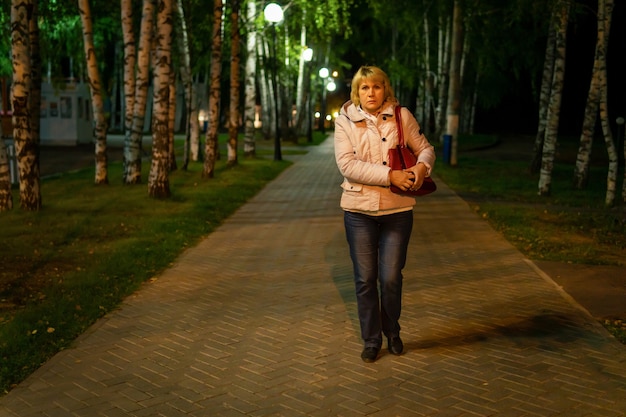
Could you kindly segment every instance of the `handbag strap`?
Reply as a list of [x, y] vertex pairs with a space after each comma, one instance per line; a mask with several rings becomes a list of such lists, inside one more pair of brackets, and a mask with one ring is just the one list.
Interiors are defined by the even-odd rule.
[[401, 111], [401, 106], [397, 105], [394, 110], [397, 125], [398, 137], [398, 144], [400, 147], [404, 147], [404, 141], [402, 124]]

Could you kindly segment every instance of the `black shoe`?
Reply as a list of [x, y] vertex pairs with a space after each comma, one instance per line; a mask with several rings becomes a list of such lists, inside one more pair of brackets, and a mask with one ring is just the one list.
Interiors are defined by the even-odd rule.
[[403, 352], [404, 347], [401, 338], [398, 336], [394, 337], [392, 337], [388, 338], [388, 348], [389, 352], [395, 355], [401, 355]]
[[369, 363], [375, 362], [378, 356], [379, 350], [381, 349], [374, 347], [365, 347], [361, 354], [361, 357], [364, 362]]

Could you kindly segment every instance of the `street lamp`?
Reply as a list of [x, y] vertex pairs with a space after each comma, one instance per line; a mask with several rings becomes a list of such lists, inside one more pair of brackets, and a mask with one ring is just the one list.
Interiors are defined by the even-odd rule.
[[272, 76], [273, 90], [274, 106], [275, 130], [274, 153], [274, 160], [277, 161], [282, 160], [281, 147], [281, 139], [279, 115], [278, 100], [277, 64], [276, 44], [277, 42], [276, 29], [275, 25], [283, 20], [284, 16], [282, 8], [277, 3], [269, 3], [264, 10], [264, 14], [265, 20], [271, 24], [273, 35], [272, 56], [273, 60], [272, 65]]

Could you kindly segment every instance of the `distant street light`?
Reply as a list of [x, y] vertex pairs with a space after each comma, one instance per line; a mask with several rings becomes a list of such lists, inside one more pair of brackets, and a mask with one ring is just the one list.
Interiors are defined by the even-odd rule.
[[313, 51], [312, 49], [307, 47], [307, 49], [306, 47], [302, 53], [302, 54], [304, 61], [308, 62], [312, 62], [311, 61], [313, 57]]
[[[318, 72], [319, 77], [322, 79], [322, 94], [320, 106], [321, 108], [321, 116], [318, 120], [318, 129], [323, 133], [325, 133], [325, 129], [327, 98], [326, 91], [335, 91], [333, 90], [328, 90], [329, 82], [329, 78], [330, 72], [328, 68], [322, 67]], [[331, 81], [335, 89], [336, 85]]]
[[277, 38], [275, 25], [283, 21], [284, 16], [282, 8], [277, 3], [269, 3], [264, 10], [264, 14], [265, 20], [271, 23], [273, 36], [272, 53], [272, 77], [273, 89], [274, 107], [275, 129], [274, 152], [274, 160], [277, 161], [282, 160], [281, 145], [281, 137], [279, 115], [278, 90], [277, 71], [277, 63], [278, 61], [276, 51]]

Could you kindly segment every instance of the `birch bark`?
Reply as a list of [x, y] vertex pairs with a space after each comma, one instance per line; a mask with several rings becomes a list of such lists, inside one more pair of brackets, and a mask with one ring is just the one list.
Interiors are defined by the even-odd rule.
[[240, 0], [230, 0], [231, 9], [230, 14], [231, 36], [231, 50], [230, 83], [229, 129], [227, 160], [228, 165], [236, 165], [238, 161], [238, 139], [240, 111], [239, 99], [240, 95], [240, 41], [239, 22]]
[[132, 125], [130, 135], [125, 142], [124, 153], [124, 184], [137, 184], [141, 183], [142, 153], [142, 145], [144, 125], [147, 104], [148, 88], [150, 83], [149, 74], [154, 24], [155, 0], [144, 0], [143, 3], [139, 45], [137, 55], [137, 70], [135, 82], [134, 103], [132, 113]]
[[206, 178], [213, 178], [218, 151], [218, 134], [221, 93], [220, 95], [222, 44], [222, 28], [223, 6], [222, 0], [214, 0], [212, 40], [209, 97], [209, 112], [208, 126], [206, 134], [205, 157], [202, 176]]
[[155, 50], [153, 109], [152, 132], [152, 159], [148, 182], [148, 193], [151, 197], [160, 198], [170, 197], [169, 178], [170, 161], [169, 142], [169, 108], [172, 30], [172, 0], [158, 0], [157, 7], [156, 41]]
[[94, 122], [95, 160], [96, 160], [95, 179], [95, 184], [108, 184], [107, 137], [107, 129], [101, 85], [101, 81], [93, 38], [93, 28], [91, 11], [88, 0], [78, 0], [79, 12], [81, 19], [83, 31], [83, 38], [86, 60], [88, 81], [90, 88]]
[[551, 190], [552, 174], [556, 152], [558, 129], [565, 68], [566, 47], [567, 35], [567, 27], [569, 19], [569, 10], [570, 6], [569, 2], [564, 2], [555, 9], [554, 13], [557, 13], [556, 21], [557, 23], [555, 51], [556, 51], [550, 98], [547, 116], [547, 122], [546, 133], [543, 145], [542, 158], [538, 188], [538, 195], [547, 196], [551, 194]]
[[244, 156], [249, 157], [255, 156], [256, 152], [256, 146], [255, 137], [256, 129], [255, 125], [256, 107], [256, 87], [255, 89], [256, 61], [257, 58], [256, 49], [257, 38], [254, 26], [256, 11], [256, 5], [254, 1], [249, 1], [247, 5], [247, 21], [249, 26], [247, 33], [246, 47], [247, 49], [245, 69], [245, 87], [244, 128]]
[[19, 176], [20, 208], [24, 210], [36, 211], [41, 208], [41, 196], [38, 159], [38, 145], [33, 137], [32, 108], [30, 103], [32, 92], [32, 70], [30, 32], [30, 21], [33, 4], [32, 0], [13, 0], [11, 7], [11, 53], [13, 77], [12, 87], [13, 133]]

